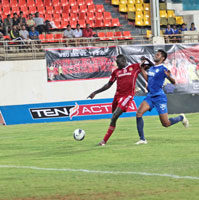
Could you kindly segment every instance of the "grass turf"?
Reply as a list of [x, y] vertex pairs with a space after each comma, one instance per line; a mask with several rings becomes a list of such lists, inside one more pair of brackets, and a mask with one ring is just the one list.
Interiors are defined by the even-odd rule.
[[[187, 130], [180, 123], [168, 128], [162, 127], [157, 116], [149, 117], [144, 117], [145, 125], [145, 135], [148, 141], [148, 145], [137, 145], [133, 144], [138, 140], [135, 118], [122, 118], [118, 120], [117, 127], [107, 145], [102, 147], [96, 145], [103, 137], [109, 125], [109, 120], [84, 121], [59, 123], [33, 124], [0, 127], [0, 165], [19, 166], [33, 166], [41, 168], [68, 169], [83, 169], [103, 171], [138, 172], [142, 172], [186, 176], [199, 177], [199, 113], [186, 115], [190, 122], [190, 126]], [[130, 200], [134, 199], [143, 200], [157, 199], [158, 200], [178, 199], [182, 200], [189, 199], [193, 200], [198, 199], [199, 193], [199, 179], [191, 179], [156, 176], [148, 176], [136, 174], [111, 174], [89, 173], [77, 171], [39, 170], [24, 168], [4, 168], [0, 167], [0, 200], [32, 200], [30, 199], [39, 200], [109, 200]], [[75, 141], [72, 136], [73, 130], [80, 127], [86, 131], [86, 138], [82, 141]]]

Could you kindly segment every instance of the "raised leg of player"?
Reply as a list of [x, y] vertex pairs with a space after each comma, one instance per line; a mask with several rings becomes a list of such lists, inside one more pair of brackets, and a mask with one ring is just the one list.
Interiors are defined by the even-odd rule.
[[144, 136], [144, 122], [142, 117], [144, 113], [150, 109], [150, 108], [149, 104], [145, 101], [143, 101], [139, 107], [137, 111], [136, 116], [137, 128], [140, 139], [141, 140], [136, 143], [137, 144], [145, 144], [147, 143]]
[[116, 122], [119, 117], [123, 112], [121, 108], [119, 107], [117, 107], [113, 113], [111, 120], [111, 122], [106, 134], [104, 137], [104, 139], [98, 144], [102, 146], [105, 145], [108, 140], [114, 131], [116, 126]]
[[172, 118], [168, 118], [168, 113], [164, 113], [166, 114], [160, 114], [159, 117], [162, 124], [162, 126], [167, 127], [168, 127], [177, 123], [184, 120], [182, 119], [185, 118], [181, 115], [177, 116], [179, 117]]

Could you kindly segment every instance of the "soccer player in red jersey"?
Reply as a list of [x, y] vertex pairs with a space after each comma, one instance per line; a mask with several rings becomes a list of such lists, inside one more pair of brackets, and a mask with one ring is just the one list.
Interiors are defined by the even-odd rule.
[[92, 99], [94, 98], [96, 94], [100, 93], [108, 89], [112, 86], [115, 81], [117, 81], [117, 87], [114, 99], [112, 103], [112, 117], [111, 122], [106, 134], [103, 139], [99, 144], [101, 146], [105, 145], [110, 137], [114, 131], [116, 126], [116, 122], [119, 117], [122, 113], [127, 111], [129, 105], [132, 100], [134, 95], [135, 95], [135, 88], [136, 80], [138, 75], [141, 71], [140, 67], [144, 62], [144, 60], [141, 64], [137, 64], [127, 65], [126, 59], [124, 55], [118, 55], [116, 59], [116, 61], [118, 68], [112, 72], [111, 77], [108, 83], [106, 84], [101, 88], [95, 91], [87, 97]]

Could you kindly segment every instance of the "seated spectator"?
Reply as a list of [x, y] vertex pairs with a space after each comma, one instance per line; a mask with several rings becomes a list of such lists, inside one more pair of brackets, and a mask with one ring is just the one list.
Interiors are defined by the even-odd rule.
[[191, 24], [190, 31], [196, 31], [196, 28], [194, 23], [192, 22]]
[[13, 26], [10, 32], [10, 36], [13, 41], [18, 40], [22, 40], [22, 38], [20, 36], [19, 31], [17, 27], [17, 25], [13, 25]]
[[29, 32], [29, 38], [32, 40], [39, 40], [39, 32], [34, 28], [36, 27], [32, 26], [30, 31]]
[[[70, 25], [67, 25], [67, 29], [65, 30], [63, 34], [63, 38], [74, 38], [74, 34], [73, 30], [72, 30]], [[69, 42], [73, 42], [75, 41], [71, 39], [67, 39], [65, 40], [66, 42], [66, 48], [68, 46]]]
[[35, 26], [36, 30], [40, 33], [38, 34], [42, 34], [44, 32], [49, 33], [49, 28], [48, 24], [45, 23], [43, 18], [39, 17], [39, 12], [37, 12], [36, 11], [35, 16], [33, 19], [35, 22]]
[[[86, 24], [86, 28], [84, 29], [83, 30], [83, 37], [90, 38], [88, 37], [93, 37], [93, 30], [91, 29], [89, 24]], [[90, 43], [90, 40], [85, 40], [85, 46], [89, 45], [88, 44], [89, 41]]]
[[173, 37], [174, 36], [170, 36], [174, 34], [174, 32], [170, 25], [171, 24], [168, 24], [166, 29], [164, 33], [164, 35], [168, 35], [169, 36], [165, 36], [166, 43], [169, 43], [171, 39], [172, 41]]
[[[30, 31], [29, 32], [29, 38], [35, 42], [37, 44], [38, 44], [42, 43], [41, 42], [39, 38], [39, 32], [34, 28], [36, 27], [32, 26]], [[40, 44], [39, 47], [38, 45], [37, 48], [41, 48]]]
[[8, 34], [10, 31], [13, 25], [13, 20], [10, 15], [9, 13], [7, 16], [8, 17], [4, 19], [4, 29], [5, 35], [9, 35]]
[[180, 34], [178, 29], [177, 29], [176, 25], [173, 25], [173, 31], [174, 33], [173, 42], [179, 42], [180, 40], [180, 36], [177, 34]]
[[24, 12], [20, 11], [19, 22], [20, 26], [25, 25], [26, 25], [26, 19], [23, 15], [23, 13]]
[[179, 30], [180, 33], [184, 32], [182, 31], [187, 31], [187, 28], [185, 23], [183, 23], [181, 28]]
[[0, 14], [0, 33], [4, 34], [4, 27], [2, 17]]
[[26, 22], [27, 30], [29, 31], [32, 29], [30, 28], [34, 26], [35, 28], [36, 24], [35, 21], [33, 19], [33, 15], [31, 14], [29, 14], [29, 16]]
[[[29, 32], [26, 30], [26, 26], [24, 25], [22, 25], [21, 30], [20, 29], [19, 34], [23, 41], [24, 40], [25, 40], [24, 43], [25, 44], [30, 44]], [[26, 45], [26, 47], [31, 47], [27, 45]]]
[[18, 26], [19, 22], [20, 23], [17, 13], [14, 13], [13, 16], [13, 26], [16, 25]]
[[78, 24], [77, 23], [76, 28], [73, 33], [74, 33], [74, 37], [76, 38], [75, 43], [76, 41], [76, 46], [80, 46], [81, 39], [79, 38], [81, 38], [83, 34], [82, 35], [82, 30], [80, 28], [80, 24]]

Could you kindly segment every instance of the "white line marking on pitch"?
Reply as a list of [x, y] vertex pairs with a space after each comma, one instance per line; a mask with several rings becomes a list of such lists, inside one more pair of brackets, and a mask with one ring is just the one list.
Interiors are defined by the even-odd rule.
[[186, 179], [199, 180], [199, 177], [187, 176], [183, 176], [168, 174], [151, 173], [143, 172], [133, 172], [129, 171], [124, 172], [120, 171], [101, 171], [97, 170], [79, 169], [72, 169], [60, 168], [62, 169], [54, 168], [43, 168], [32, 166], [22, 166], [4, 165], [0, 165], [0, 168], [9, 168], [26, 169], [38, 170], [51, 171], [56, 171], [73, 172], [80, 172], [89, 173], [106, 174], [116, 174], [121, 175], [119, 174], [124, 174], [128, 175], [129, 174], [136, 175], [151, 176], [155, 176], [166, 177], [178, 179]]

